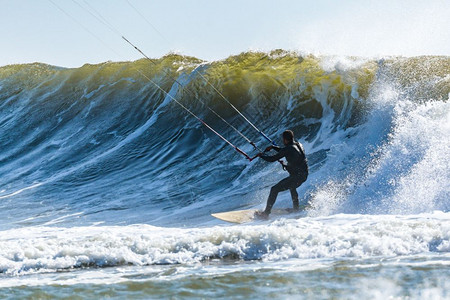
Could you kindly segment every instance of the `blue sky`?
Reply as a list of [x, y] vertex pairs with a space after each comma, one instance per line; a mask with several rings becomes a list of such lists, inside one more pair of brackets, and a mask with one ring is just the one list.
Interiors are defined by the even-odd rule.
[[[91, 15], [98, 11], [106, 21], [151, 57], [159, 57], [172, 51], [208, 60], [222, 59], [230, 55], [250, 50], [266, 51], [279, 48], [307, 53], [367, 56], [402, 55], [406, 56], [425, 55], [450, 55], [450, 0], [419, 1], [415, 0], [380, 0], [376, 1], [324, 0], [298, 1], [232, 0], [223, 1], [207, 0], [173, 0], [155, 1], [133, 0], [52, 0], [72, 17], [67, 16], [48, 0], [0, 0], [0, 23], [2, 42], [0, 53], [0, 66], [15, 63], [42, 62], [60, 66], [75, 67], [88, 63], [96, 63], [109, 60], [118, 61], [139, 59], [140, 55], [107, 26]], [[138, 9], [143, 18], [131, 6]]]

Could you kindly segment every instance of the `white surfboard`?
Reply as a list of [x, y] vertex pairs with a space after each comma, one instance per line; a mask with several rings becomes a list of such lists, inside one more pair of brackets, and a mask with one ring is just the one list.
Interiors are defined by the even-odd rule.
[[254, 219], [254, 215], [257, 210], [253, 209], [252, 209], [247, 210], [230, 211], [226, 212], [216, 213], [211, 214], [211, 216], [224, 221], [234, 223], [244, 223], [252, 221]]
[[[238, 223], [240, 224], [250, 222], [256, 219], [254, 214], [259, 210], [253, 209], [246, 210], [241, 210], [216, 213], [211, 214], [211, 216], [224, 221], [234, 223]], [[281, 216], [290, 214], [295, 212], [291, 209], [273, 209], [269, 217], [274, 216]], [[306, 206], [300, 208], [300, 210], [304, 210], [308, 207]], [[299, 211], [295, 211], [296, 214]]]

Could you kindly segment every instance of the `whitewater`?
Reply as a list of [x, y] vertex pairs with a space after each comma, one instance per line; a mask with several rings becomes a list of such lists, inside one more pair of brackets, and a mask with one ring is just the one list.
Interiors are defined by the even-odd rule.
[[[110, 62], [73, 68], [64, 68], [38, 63], [0, 67], [0, 297], [14, 299], [77, 296], [85, 298], [247, 298], [446, 299], [450, 296], [450, 58], [443, 56], [369, 58], [307, 55], [281, 50], [267, 52], [246, 52], [218, 61], [208, 62], [193, 57], [171, 54], [152, 61]], [[211, 108], [264, 149], [268, 142], [241, 118], [198, 74], [203, 76], [256, 125], [278, 143], [284, 129], [292, 129], [305, 148], [310, 168], [308, 180], [298, 189], [301, 203], [310, 203], [311, 210], [241, 225], [226, 223], [211, 217], [211, 213], [242, 209], [263, 209], [271, 186], [287, 175], [279, 165], [257, 160], [250, 162], [221, 140], [173, 101], [173, 96], [242, 150], [254, 155], [254, 148], [206, 108]], [[279, 194], [275, 209], [292, 206], [289, 192]], [[163, 93], [142, 74], [161, 86], [168, 94]]]

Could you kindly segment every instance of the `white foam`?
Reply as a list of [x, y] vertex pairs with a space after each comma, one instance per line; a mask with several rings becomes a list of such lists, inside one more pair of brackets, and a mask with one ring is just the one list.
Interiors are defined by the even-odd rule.
[[382, 215], [378, 216], [350, 215], [341, 215], [319, 218], [307, 218], [296, 220], [282, 219], [267, 225], [231, 226], [183, 229], [177, 228], [162, 228], [145, 225], [102, 227], [85, 227], [65, 228], [37, 227], [14, 229], [1, 232], [0, 243], [0, 271], [7, 274], [16, 275], [92, 266], [102, 267], [109, 266], [133, 265], [138, 266], [160, 264], [191, 264], [215, 258], [231, 258], [248, 260], [281, 261], [291, 259], [337, 258], [347, 257], [352, 258], [389, 257], [434, 253], [445, 253], [449, 252], [450, 228], [450, 213], [436, 212], [432, 214], [409, 216]]
[[[325, 215], [339, 212], [354, 213], [377, 213], [408, 214], [428, 212], [435, 210], [448, 211], [450, 191], [450, 139], [450, 103], [446, 99], [421, 101], [411, 100], [407, 91], [398, 88], [390, 75], [383, 74], [384, 63], [380, 60], [377, 80], [372, 87], [367, 103], [371, 108], [366, 117], [365, 122], [352, 128], [338, 128], [334, 132], [326, 128], [327, 118], [323, 118], [323, 123], [315, 141], [327, 141], [310, 147], [308, 153], [328, 148], [326, 161], [320, 169], [311, 174], [307, 183], [316, 185], [311, 193], [311, 199], [315, 208], [314, 215]], [[324, 60], [323, 64], [331, 70], [342, 69], [344, 73], [351, 65], [339, 67], [341, 61], [336, 58]]]

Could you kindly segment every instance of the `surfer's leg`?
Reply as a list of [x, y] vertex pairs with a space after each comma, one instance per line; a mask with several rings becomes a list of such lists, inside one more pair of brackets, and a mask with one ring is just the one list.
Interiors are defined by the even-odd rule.
[[306, 181], [306, 176], [301, 176], [292, 180], [293, 184], [290, 188], [291, 195], [293, 203], [293, 209], [295, 210], [299, 210], [299, 204], [298, 193], [296, 189], [298, 187], [304, 182]]
[[276, 200], [278, 193], [285, 190], [289, 189], [292, 183], [292, 179], [293, 178], [289, 177], [282, 180], [274, 186], [272, 187], [267, 201], [266, 208], [264, 211], [265, 214], [269, 215], [274, 204]]
[[293, 203], [293, 208], [294, 210], [298, 210], [299, 208], [299, 203], [298, 194], [296, 188], [297, 187], [291, 187], [290, 190], [291, 195]]

